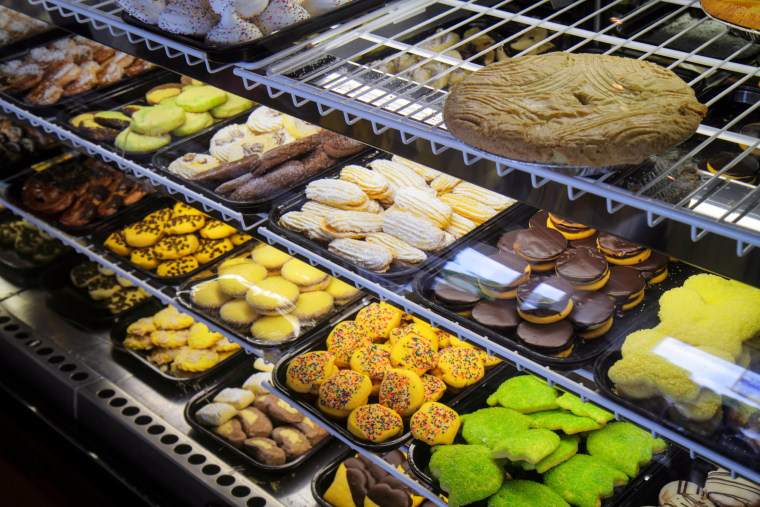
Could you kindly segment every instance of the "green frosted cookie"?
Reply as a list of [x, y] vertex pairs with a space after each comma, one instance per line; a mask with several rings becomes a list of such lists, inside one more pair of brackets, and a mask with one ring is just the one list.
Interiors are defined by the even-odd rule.
[[528, 415], [531, 419], [531, 427], [536, 428], [541, 428], [553, 430], [561, 430], [567, 434], [574, 434], [586, 431], [599, 429], [602, 425], [593, 419], [586, 417], [581, 417], [571, 414], [573, 413], [561, 409], [547, 411], [535, 412]]
[[513, 480], [504, 482], [504, 483], [497, 493], [490, 498], [488, 503], [488, 507], [569, 507], [569, 504], [560, 496], [552, 490], [542, 484], [536, 482], [525, 480]]
[[492, 449], [507, 435], [529, 429], [531, 421], [529, 417], [511, 409], [500, 407], [492, 407], [478, 410], [468, 414], [460, 415], [462, 426], [462, 435], [467, 442], [471, 444], [483, 445]]
[[581, 454], [577, 454], [568, 460], [548, 470], [543, 476], [544, 484], [556, 492], [570, 504], [577, 507], [600, 507], [602, 498], [613, 496], [614, 487], [626, 485], [629, 479], [625, 474], [592, 456]]
[[607, 463], [631, 477], [638, 475], [639, 467], [650, 462], [652, 458], [652, 454], [661, 452], [665, 449], [667, 444], [661, 439], [655, 439], [646, 431], [628, 422], [615, 422], [588, 434], [586, 444], [587, 450], [589, 454]]
[[557, 400], [557, 404], [562, 408], [571, 412], [575, 415], [593, 419], [599, 423], [604, 424], [614, 419], [614, 414], [607, 411], [588, 402], [584, 403], [581, 398], [570, 393], [563, 393]]
[[490, 448], [478, 445], [440, 445], [434, 447], [429, 466], [431, 473], [439, 482], [441, 488], [449, 494], [449, 506], [455, 507], [486, 499], [498, 491], [504, 481], [504, 470], [494, 461]]
[[531, 375], [524, 375], [511, 378], [502, 383], [498, 388], [487, 400], [488, 405], [493, 406], [498, 405], [516, 410], [525, 414], [539, 411], [552, 410], [558, 408], [557, 401], [557, 391], [545, 382]]
[[580, 438], [576, 435], [564, 435], [560, 437], [560, 443], [556, 450], [534, 465], [526, 462], [521, 463], [523, 470], [531, 470], [535, 469], [538, 473], [543, 473], [555, 466], [569, 459], [577, 453]]
[[558, 448], [560, 443], [560, 439], [558, 435], [550, 430], [540, 429], [528, 429], [503, 435], [493, 449], [493, 457], [498, 459], [506, 458], [512, 461], [524, 461], [534, 465], [548, 456]]

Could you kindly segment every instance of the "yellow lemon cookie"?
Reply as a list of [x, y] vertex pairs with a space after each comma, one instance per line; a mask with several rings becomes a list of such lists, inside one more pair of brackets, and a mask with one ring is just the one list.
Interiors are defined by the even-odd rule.
[[156, 329], [153, 317], [146, 317], [139, 319], [132, 323], [127, 327], [127, 335], [133, 335], [144, 336], [149, 334]]
[[196, 231], [205, 226], [206, 218], [201, 215], [178, 215], [180, 216], [175, 216], [166, 221], [164, 232], [171, 235], [188, 234]]
[[267, 277], [267, 271], [263, 266], [247, 260], [245, 263], [235, 264], [231, 266], [227, 266], [221, 265], [218, 270], [218, 278], [220, 289], [226, 294], [233, 297], [242, 297], [254, 284], [263, 280]]
[[459, 416], [456, 411], [440, 403], [434, 402], [426, 402], [412, 417], [410, 423], [411, 432], [413, 437], [430, 445], [452, 444], [461, 424]]
[[173, 235], [165, 236], [156, 242], [153, 247], [156, 257], [161, 260], [170, 260], [179, 259], [191, 255], [197, 251], [200, 245], [197, 237], [193, 234], [186, 234], [182, 235]]
[[249, 326], [261, 316], [258, 312], [256, 312], [244, 299], [234, 299], [223, 304], [219, 310], [220, 318], [225, 322], [237, 327]]
[[334, 299], [335, 305], [339, 306], [346, 304], [359, 296], [361, 292], [353, 286], [338, 279], [330, 276], [330, 281], [325, 291], [332, 295]]
[[153, 321], [156, 329], [172, 330], [176, 330], [188, 328], [193, 325], [194, 321], [190, 315], [181, 312], [172, 306], [167, 306], [167, 307], [157, 312], [153, 317]]
[[199, 231], [200, 236], [207, 239], [220, 239], [228, 237], [237, 232], [235, 228], [221, 221], [213, 219], [208, 219], [205, 226]]
[[478, 352], [471, 348], [465, 348], [449, 347], [440, 351], [438, 361], [437, 367], [440, 371], [442, 380], [449, 386], [457, 388], [462, 388], [471, 385], [481, 379], [484, 374], [484, 365]]
[[143, 248], [137, 248], [133, 250], [130, 255], [130, 262], [146, 270], [152, 270], [156, 268], [160, 262], [156, 255], [153, 247], [145, 247]]
[[226, 352], [233, 353], [242, 348], [238, 343], [230, 341], [227, 337], [222, 337], [214, 346], [215, 350], [221, 353]]
[[356, 408], [351, 411], [348, 418], [347, 427], [350, 433], [363, 440], [379, 443], [386, 441], [399, 435], [403, 432], [403, 421], [400, 415], [390, 408], [379, 404], [368, 404]]
[[183, 275], [193, 271], [199, 267], [197, 260], [191, 256], [187, 256], [179, 259], [168, 260], [162, 262], [157, 266], [156, 271], [157, 275], [163, 277], [174, 277]]
[[234, 246], [238, 246], [252, 240], [254, 238], [250, 235], [239, 232], [235, 232], [235, 233], [229, 236], [230, 241], [232, 242]]
[[199, 242], [199, 247], [193, 255], [200, 264], [205, 264], [213, 260], [227, 252], [231, 251], [235, 246], [229, 238], [225, 238], [218, 240], [216, 240], [201, 238]]
[[220, 360], [219, 354], [214, 350], [201, 350], [190, 348], [183, 348], [174, 359], [172, 366], [177, 368], [186, 372], [198, 372], [205, 371], [216, 365]]
[[151, 350], [154, 346], [151, 341], [150, 333], [146, 335], [127, 335], [123, 342], [125, 346], [132, 350]]
[[403, 417], [411, 416], [423, 403], [425, 397], [424, 388], [420, 376], [409, 370], [391, 369], [385, 376], [382, 382], [379, 394], [379, 403], [394, 410]]
[[146, 221], [141, 221], [126, 227], [123, 232], [127, 245], [134, 247], [147, 247], [156, 243], [163, 236], [163, 228], [160, 226], [154, 223]]
[[[245, 256], [240, 256], [238, 257], [234, 257], [226, 259], [220, 263], [220, 264], [216, 270], [220, 273], [225, 269], [233, 266], [239, 264], [243, 264], [251, 262], [251, 259]], [[202, 239], [202, 241], [211, 241], [213, 240], [208, 240]]]
[[282, 266], [292, 258], [289, 254], [285, 253], [270, 245], [266, 244], [263, 244], [254, 250], [251, 255], [252, 260], [257, 263], [263, 265], [272, 276], [275, 276], [280, 274]]
[[151, 341], [155, 346], [163, 348], [177, 348], [186, 345], [189, 337], [190, 331], [189, 329], [170, 330], [158, 329], [150, 333]]
[[255, 284], [246, 292], [245, 299], [256, 311], [264, 315], [277, 315], [283, 313], [289, 313], [294, 309], [296, 301], [299, 295], [299, 291], [297, 286], [281, 277], [269, 277]]
[[326, 380], [337, 373], [338, 369], [335, 363], [335, 355], [327, 351], [311, 351], [297, 356], [291, 360], [287, 367], [286, 374], [286, 386], [296, 392], [304, 394], [310, 394], [315, 395], [319, 393], [320, 387]]
[[226, 302], [230, 300], [230, 296], [224, 293], [219, 286], [218, 280], [213, 279], [204, 281], [193, 286], [190, 291], [190, 300], [196, 305], [202, 308], [213, 309], [217, 309], [223, 306]]
[[168, 221], [175, 216], [174, 212], [172, 208], [164, 208], [153, 212], [146, 216], [142, 222], [151, 223], [162, 228], [163, 228]]
[[390, 358], [392, 365], [396, 368], [413, 371], [418, 375], [421, 375], [428, 370], [435, 368], [438, 361], [438, 354], [427, 339], [416, 333], [411, 333], [400, 339], [391, 349]]
[[292, 258], [283, 264], [281, 268], [281, 276], [285, 279], [297, 285], [300, 291], [306, 292], [325, 289], [329, 283], [329, 275], [322, 271], [298, 259]]
[[326, 380], [319, 389], [318, 407], [328, 415], [335, 418], [346, 418], [354, 408], [367, 404], [372, 387], [369, 377], [351, 370], [344, 370]]
[[123, 231], [115, 231], [108, 236], [104, 243], [104, 247], [110, 250], [116, 254], [124, 257], [129, 256], [133, 249], [128, 245]]
[[301, 323], [308, 324], [314, 324], [321, 319], [331, 313], [334, 309], [334, 302], [332, 296], [324, 291], [316, 291], [312, 292], [304, 292], [299, 295], [294, 309], [292, 313], [294, 317], [298, 318]]
[[258, 319], [251, 325], [251, 333], [254, 339], [270, 341], [274, 342], [286, 340], [298, 335], [300, 328], [298, 320], [294, 317], [290, 315], [278, 315], [272, 316], [265, 316]]
[[212, 347], [224, 336], [219, 333], [210, 331], [206, 325], [202, 323], [196, 323], [191, 326], [188, 341], [188, 346], [195, 349], [206, 349]]

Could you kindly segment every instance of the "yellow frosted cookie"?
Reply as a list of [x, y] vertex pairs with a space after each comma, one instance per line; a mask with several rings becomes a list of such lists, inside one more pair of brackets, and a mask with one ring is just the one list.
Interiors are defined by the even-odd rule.
[[189, 337], [190, 331], [189, 329], [170, 330], [158, 329], [151, 333], [151, 341], [155, 346], [163, 348], [177, 348], [186, 345]]
[[411, 416], [423, 403], [425, 399], [424, 387], [420, 378], [417, 374], [409, 370], [392, 369], [386, 373], [382, 382], [379, 394], [379, 403], [394, 410], [403, 417]]
[[222, 307], [226, 302], [230, 300], [230, 296], [224, 293], [219, 286], [218, 280], [213, 279], [204, 281], [193, 286], [190, 291], [190, 297], [192, 302], [199, 307], [210, 309], [216, 309]]
[[359, 311], [355, 320], [364, 325], [372, 340], [375, 341], [381, 341], [388, 338], [391, 330], [399, 326], [403, 315], [401, 311], [392, 306], [385, 303], [372, 303]]
[[306, 292], [325, 289], [329, 283], [329, 275], [326, 273], [296, 258], [292, 258], [284, 263], [281, 268], [281, 276], [285, 279], [297, 285], [300, 291]]
[[452, 409], [440, 403], [434, 402], [426, 402], [412, 417], [410, 423], [411, 432], [413, 437], [430, 445], [452, 444], [461, 424], [458, 413]]
[[335, 305], [339, 306], [347, 303], [351, 301], [361, 294], [361, 292], [353, 286], [333, 277], [330, 277], [330, 281], [325, 290], [327, 292], [334, 298]]
[[254, 284], [263, 280], [267, 277], [267, 272], [265, 268], [259, 264], [247, 260], [245, 263], [235, 264], [231, 266], [227, 266], [221, 265], [218, 270], [218, 279], [221, 290], [225, 293], [233, 297], [242, 297]]
[[142, 222], [151, 223], [163, 228], [168, 221], [175, 216], [175, 214], [172, 208], [164, 208], [151, 213], [144, 218]]
[[291, 360], [287, 367], [286, 376], [286, 384], [288, 388], [299, 393], [315, 395], [319, 393], [320, 386], [329, 378], [337, 373], [338, 369], [335, 363], [335, 355], [327, 351], [311, 351], [297, 356]]
[[206, 349], [212, 347], [224, 336], [219, 333], [210, 331], [206, 325], [198, 322], [191, 326], [188, 341], [188, 346], [195, 349]]
[[399, 435], [403, 432], [403, 421], [400, 415], [390, 408], [379, 404], [368, 404], [355, 408], [350, 412], [347, 424], [348, 431], [360, 439], [378, 443], [386, 441]]
[[200, 246], [198, 238], [193, 234], [186, 234], [182, 235], [171, 235], [165, 236], [156, 242], [153, 246], [156, 257], [161, 260], [172, 260], [181, 258], [192, 254], [196, 252]]
[[[217, 270], [220, 274], [224, 270], [235, 265], [240, 264], [250, 263], [252, 260], [245, 256], [241, 256], [237, 257], [234, 257], [226, 259], [219, 264]], [[209, 240], [202, 240], [205, 241], [211, 241]]]
[[279, 341], [286, 340], [295, 336], [299, 333], [300, 329], [298, 320], [294, 317], [290, 315], [278, 315], [274, 316], [265, 316], [258, 319], [251, 325], [251, 333], [254, 338], [259, 340], [274, 341]]
[[248, 326], [258, 319], [261, 315], [257, 312], [243, 299], [234, 299], [223, 304], [219, 310], [219, 314], [221, 319], [226, 322], [237, 327], [241, 327]]
[[355, 351], [361, 348], [367, 347], [373, 343], [362, 325], [354, 321], [344, 321], [337, 324], [330, 333], [326, 341], [328, 351], [335, 354], [335, 365], [346, 368], [350, 366], [350, 359]]
[[232, 242], [234, 246], [238, 246], [243, 244], [253, 239], [250, 235], [239, 232], [235, 232], [235, 233], [229, 236], [230, 241]]
[[369, 377], [352, 370], [343, 370], [328, 378], [321, 386], [319, 391], [318, 408], [333, 418], [346, 418], [354, 408], [367, 404], [372, 387]]
[[177, 368], [186, 372], [199, 372], [207, 370], [214, 366], [220, 362], [220, 356], [215, 350], [209, 349], [208, 350], [188, 348], [183, 348], [174, 359], [172, 366]]
[[183, 275], [191, 272], [199, 267], [198, 261], [193, 256], [186, 256], [179, 259], [169, 260], [161, 262], [156, 269], [157, 276], [168, 277], [174, 277]]
[[104, 247], [121, 256], [129, 256], [133, 249], [127, 244], [123, 231], [112, 232], [104, 242]]
[[390, 352], [376, 344], [375, 344], [355, 350], [350, 359], [350, 369], [369, 376], [372, 381], [381, 380], [392, 367], [390, 360]]
[[157, 329], [176, 330], [188, 328], [194, 324], [194, 320], [190, 315], [179, 312], [174, 306], [169, 306], [159, 311], [153, 317], [153, 322]]
[[191, 215], [198, 215], [204, 217], [208, 217], [205, 213], [190, 206], [183, 202], [178, 201], [173, 205], [172, 211], [174, 216]]
[[128, 226], [123, 230], [126, 243], [132, 247], [147, 247], [156, 243], [163, 236], [163, 228], [157, 224], [151, 221], [141, 221]]
[[222, 337], [214, 346], [215, 350], [221, 353], [230, 353], [230, 355], [238, 350], [242, 348], [238, 343], [230, 341], [227, 337]]
[[152, 270], [156, 268], [160, 262], [156, 255], [153, 247], [145, 247], [143, 248], [137, 248], [133, 249], [130, 255], [130, 262], [146, 270]]
[[127, 335], [125, 339], [123, 340], [123, 344], [130, 349], [135, 350], [151, 350], [154, 346], [151, 340], [150, 333], [146, 335]]
[[425, 372], [436, 367], [438, 360], [438, 354], [427, 339], [416, 333], [411, 333], [403, 337], [392, 346], [390, 356], [391, 364], [396, 368], [413, 371], [418, 375], [422, 375]]
[[300, 139], [320, 132], [322, 128], [289, 115], [282, 115], [282, 122], [285, 129], [289, 134], [297, 139]]
[[449, 386], [457, 388], [462, 388], [471, 385], [481, 379], [484, 374], [484, 365], [478, 352], [471, 348], [449, 347], [440, 351], [438, 360], [437, 369], [440, 370], [442, 380]]
[[220, 239], [228, 237], [237, 232], [235, 228], [221, 221], [213, 219], [208, 219], [205, 226], [199, 230], [200, 236], [207, 239]]
[[200, 264], [205, 264], [213, 260], [227, 252], [231, 251], [235, 246], [229, 238], [225, 238], [218, 240], [214, 240], [201, 238], [199, 242], [199, 248], [193, 255]]
[[201, 215], [179, 215], [173, 217], [166, 221], [164, 231], [166, 234], [173, 235], [188, 234], [196, 231], [202, 228], [206, 222], [206, 218]]
[[264, 266], [271, 276], [279, 275], [281, 270], [282, 266], [292, 258], [289, 254], [285, 253], [270, 245], [266, 244], [264, 244], [254, 250], [251, 255], [253, 261]]
[[447, 386], [441, 379], [433, 375], [428, 374], [424, 374], [420, 376], [425, 390], [425, 402], [434, 402], [439, 400], [443, 395], [446, 392]]
[[157, 328], [156, 327], [153, 317], [145, 317], [137, 320], [129, 325], [127, 329], [127, 334], [134, 335], [143, 336], [148, 335]]
[[246, 301], [258, 312], [264, 315], [276, 315], [293, 311], [297, 299], [299, 295], [299, 291], [297, 286], [281, 277], [270, 277], [256, 283], [246, 292], [245, 297]]
[[327, 315], [331, 313], [334, 309], [334, 304], [332, 296], [324, 291], [316, 291], [312, 292], [304, 292], [299, 295], [294, 309], [292, 313], [294, 317], [298, 318], [301, 323], [308, 324], [313, 324]]

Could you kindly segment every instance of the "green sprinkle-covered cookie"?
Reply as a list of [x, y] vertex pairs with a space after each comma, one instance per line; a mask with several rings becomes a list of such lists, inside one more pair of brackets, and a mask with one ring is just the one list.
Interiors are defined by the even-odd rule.
[[574, 434], [586, 431], [599, 429], [602, 425], [596, 421], [590, 418], [577, 416], [563, 409], [558, 409], [549, 411], [535, 412], [528, 415], [531, 419], [531, 427], [536, 428], [541, 428], [553, 430], [561, 430], [567, 434]]
[[492, 407], [478, 410], [468, 414], [460, 415], [462, 426], [462, 435], [468, 443], [487, 446], [492, 449], [507, 435], [526, 430], [530, 427], [531, 421], [529, 417], [511, 409], [500, 407]]
[[600, 429], [589, 433], [586, 443], [588, 453], [625, 473], [630, 477], [635, 477], [638, 473], [640, 466], [649, 463], [652, 458], [652, 454], [662, 452], [667, 444], [661, 439], [655, 439], [646, 431], [628, 422], [611, 423]]
[[614, 487], [627, 484], [628, 478], [625, 474], [592, 456], [581, 454], [577, 454], [568, 460], [548, 470], [543, 476], [545, 485], [552, 489], [572, 505], [578, 507], [600, 507], [602, 498], [613, 496]]
[[557, 400], [557, 404], [562, 408], [571, 412], [575, 415], [593, 419], [599, 423], [604, 424], [614, 419], [614, 414], [607, 411], [588, 402], [584, 403], [579, 396], [569, 393], [563, 393]]
[[531, 470], [535, 469], [538, 473], [543, 473], [555, 466], [569, 459], [577, 453], [580, 438], [576, 435], [564, 435], [560, 437], [560, 443], [557, 449], [553, 452], [534, 465], [526, 462], [521, 463], [523, 470]]
[[433, 453], [429, 466], [431, 473], [439, 482], [441, 488], [449, 494], [449, 506], [454, 507], [485, 499], [497, 492], [503, 483], [504, 477], [504, 470], [494, 461], [490, 448], [478, 445], [441, 445], [433, 447]]
[[511, 378], [502, 383], [498, 388], [487, 400], [488, 405], [493, 406], [498, 405], [516, 410], [525, 414], [539, 411], [550, 410], [558, 408], [557, 401], [557, 391], [541, 380], [531, 375], [524, 375]]
[[531, 464], [535, 464], [542, 460], [553, 452], [559, 447], [560, 439], [558, 435], [552, 431], [543, 429], [529, 429], [503, 435], [493, 449], [493, 457], [498, 459], [506, 458], [512, 461], [525, 461]]
[[569, 504], [551, 489], [539, 483], [526, 480], [513, 480], [504, 482], [504, 483], [497, 493], [490, 498], [488, 503], [488, 507], [569, 507]]

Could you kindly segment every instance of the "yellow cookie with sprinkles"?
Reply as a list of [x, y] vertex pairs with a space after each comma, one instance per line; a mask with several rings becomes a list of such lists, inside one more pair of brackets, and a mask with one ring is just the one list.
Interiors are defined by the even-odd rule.
[[460, 427], [461, 423], [458, 413], [452, 409], [440, 403], [434, 402], [426, 402], [412, 417], [410, 423], [410, 429], [413, 437], [430, 445], [435, 445], [444, 444], [449, 445], [453, 443]]
[[125, 257], [130, 255], [133, 249], [128, 245], [123, 231], [115, 231], [108, 236], [108, 237], [104, 242], [104, 247], [110, 250], [116, 254]]
[[423, 374], [421, 377], [425, 393], [425, 402], [434, 402], [439, 400], [443, 395], [446, 392], [447, 386], [441, 379], [433, 375], [427, 374]]
[[384, 442], [399, 435], [403, 432], [403, 421], [400, 415], [390, 408], [379, 404], [367, 404], [353, 409], [349, 415], [347, 426], [349, 432], [361, 439], [377, 443]]
[[219, 240], [215, 240], [202, 238], [199, 241], [199, 248], [193, 255], [200, 264], [205, 264], [232, 250], [235, 246], [229, 238], [224, 238]]
[[155, 244], [163, 235], [163, 227], [151, 221], [141, 221], [128, 226], [123, 230], [125, 239], [127, 244], [132, 247], [146, 247]]
[[187, 274], [193, 271], [199, 267], [198, 261], [193, 256], [187, 256], [179, 259], [176, 259], [164, 261], [159, 264], [156, 269], [157, 275], [163, 277], [175, 277]]
[[359, 311], [355, 320], [359, 323], [363, 324], [367, 332], [373, 341], [382, 341], [388, 339], [391, 331], [400, 325], [403, 314], [403, 312], [392, 306], [386, 303], [372, 303]]
[[386, 374], [382, 382], [379, 394], [379, 403], [394, 410], [403, 417], [411, 416], [425, 401], [425, 396], [424, 387], [418, 374], [408, 370], [392, 369]]
[[229, 237], [230, 241], [236, 246], [238, 246], [252, 240], [254, 238], [250, 235], [246, 234], [237, 231]]
[[418, 376], [435, 367], [438, 361], [438, 354], [432, 347], [430, 343], [427, 339], [416, 333], [410, 333], [402, 338], [392, 346], [390, 357], [392, 365], [396, 368], [414, 371]]
[[440, 371], [442, 380], [449, 386], [457, 388], [462, 388], [473, 384], [481, 379], [484, 375], [484, 365], [477, 350], [471, 348], [461, 347], [449, 347], [440, 351], [437, 367]]
[[367, 376], [351, 370], [342, 370], [328, 379], [320, 386], [318, 404], [318, 408], [333, 418], [346, 418], [352, 410], [367, 403], [372, 388], [371, 381]]
[[146, 270], [152, 270], [156, 268], [160, 262], [155, 253], [155, 249], [152, 247], [138, 248], [132, 250], [130, 257], [130, 262]]
[[327, 351], [312, 351], [296, 356], [288, 365], [286, 373], [286, 386], [290, 389], [299, 393], [315, 395], [319, 393], [320, 386], [329, 378], [338, 373], [338, 369], [334, 362], [335, 355]]
[[372, 343], [364, 327], [360, 324], [354, 321], [343, 321], [336, 325], [330, 333], [327, 339], [327, 350], [335, 355], [335, 364], [340, 367], [346, 368], [350, 367], [350, 359], [355, 351], [362, 348], [369, 347]]
[[161, 260], [166, 260], [179, 259], [186, 256], [194, 254], [198, 250], [200, 245], [197, 237], [193, 234], [185, 234], [183, 235], [173, 235], [165, 236], [158, 241], [153, 247], [156, 257]]
[[199, 215], [205, 217], [209, 217], [205, 213], [190, 206], [183, 202], [178, 201], [174, 205], [172, 209], [173, 213], [177, 216], [182, 215]]
[[220, 239], [228, 237], [238, 232], [235, 228], [221, 221], [213, 219], [208, 219], [205, 226], [201, 228], [199, 233], [201, 237], [209, 239]]
[[180, 216], [175, 216], [166, 221], [164, 230], [166, 234], [174, 235], [183, 234], [188, 234], [197, 231], [206, 225], [206, 218], [201, 215], [178, 215]]
[[152, 223], [158, 225], [163, 228], [168, 221], [175, 216], [174, 211], [170, 208], [164, 208], [151, 213], [144, 218], [142, 221]]
[[355, 350], [350, 359], [350, 369], [369, 376], [371, 380], [379, 380], [383, 378], [387, 372], [392, 368], [389, 351], [375, 344]]

